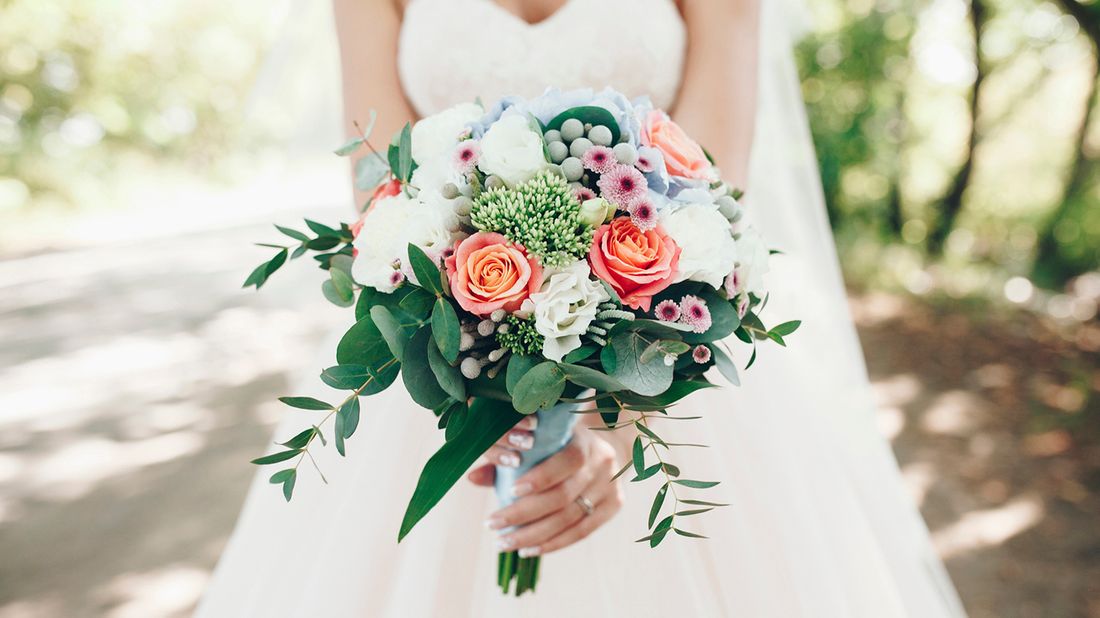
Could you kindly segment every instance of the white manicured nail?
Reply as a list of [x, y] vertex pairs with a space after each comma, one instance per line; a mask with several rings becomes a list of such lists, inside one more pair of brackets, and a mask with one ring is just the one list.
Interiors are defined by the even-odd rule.
[[508, 443], [522, 450], [530, 450], [533, 446], [533, 438], [531, 435], [516, 433], [508, 433]]
[[539, 547], [526, 547], [518, 550], [519, 557], [524, 558], [535, 557], [540, 555], [541, 551]]
[[520, 462], [519, 456], [513, 453], [506, 453], [500, 456], [500, 464], [507, 467], [515, 468], [519, 466]]

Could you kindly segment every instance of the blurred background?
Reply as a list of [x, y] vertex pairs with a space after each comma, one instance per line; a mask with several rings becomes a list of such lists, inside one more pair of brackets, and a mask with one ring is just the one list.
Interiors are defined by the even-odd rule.
[[[0, 557], [0, 618], [103, 616], [114, 617], [187, 616], [200, 594], [232, 527], [253, 471], [246, 461], [262, 450], [282, 409], [272, 399], [315, 368], [311, 349], [346, 316], [320, 299], [295, 297], [295, 288], [321, 282], [307, 267], [279, 274], [260, 295], [238, 289], [249, 269], [269, 256], [249, 242], [274, 239], [270, 223], [345, 217], [350, 203], [345, 163], [329, 153], [340, 125], [337, 93], [288, 87], [312, 78], [335, 84], [334, 41], [301, 41], [331, 19], [325, 1], [255, 0], [0, 0]], [[1100, 616], [1100, 101], [1100, 3], [1075, 0], [817, 0], [809, 33], [796, 50], [830, 212], [880, 409], [879, 419], [971, 616]]]

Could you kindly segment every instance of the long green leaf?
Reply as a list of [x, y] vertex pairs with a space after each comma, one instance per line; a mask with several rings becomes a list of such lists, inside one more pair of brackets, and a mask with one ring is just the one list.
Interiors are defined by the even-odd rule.
[[459, 319], [451, 303], [445, 298], [440, 296], [435, 303], [432, 315], [432, 326], [433, 336], [441, 354], [449, 363], [453, 363], [458, 358], [461, 333]]
[[311, 397], [280, 397], [279, 401], [291, 407], [307, 410], [333, 410], [332, 405]]
[[480, 398], [474, 400], [470, 407], [460, 435], [445, 443], [428, 461], [421, 474], [402, 522], [398, 536], [399, 542], [429, 512], [480, 456], [523, 417], [506, 402]]
[[439, 295], [443, 293], [442, 281], [440, 271], [435, 262], [419, 247], [411, 243], [408, 246], [408, 257], [419, 286], [435, 295]]

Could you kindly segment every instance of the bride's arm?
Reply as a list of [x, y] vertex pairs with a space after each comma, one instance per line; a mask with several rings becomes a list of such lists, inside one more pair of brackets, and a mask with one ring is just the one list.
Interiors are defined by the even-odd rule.
[[700, 139], [715, 158], [727, 182], [736, 187], [746, 188], [756, 109], [760, 6], [760, 0], [680, 0], [679, 5], [688, 30], [688, 44], [681, 90], [673, 114], [676, 120], [688, 133]]
[[[415, 119], [414, 111], [404, 97], [397, 71], [397, 51], [402, 9], [395, 0], [333, 0], [335, 19], [341, 58], [345, 130], [349, 136], [357, 136], [353, 123], [366, 124], [371, 108], [377, 112], [377, 119], [370, 142], [380, 151], [404, 124]], [[367, 195], [356, 190], [356, 204], [361, 206], [366, 202]]]

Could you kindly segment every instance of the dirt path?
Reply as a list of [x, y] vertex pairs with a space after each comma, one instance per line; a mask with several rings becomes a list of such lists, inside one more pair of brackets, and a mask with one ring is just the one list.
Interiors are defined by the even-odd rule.
[[[298, 282], [315, 280], [306, 266], [275, 279], [264, 295], [239, 291], [242, 274], [263, 255], [247, 243], [270, 237], [265, 226], [247, 226], [210, 233], [0, 261], [0, 548], [0, 618], [47, 618], [185, 616], [194, 604], [231, 529], [252, 471], [245, 461], [261, 450], [280, 408], [271, 399], [312, 364], [312, 343], [346, 317], [320, 300], [304, 305], [289, 294]], [[995, 316], [981, 321], [890, 296], [857, 296], [854, 304], [881, 405], [883, 430], [894, 437], [900, 460], [972, 616], [1100, 616], [1099, 451], [1097, 441], [1100, 334], [1093, 329], [1068, 342], [1025, 316]]]

